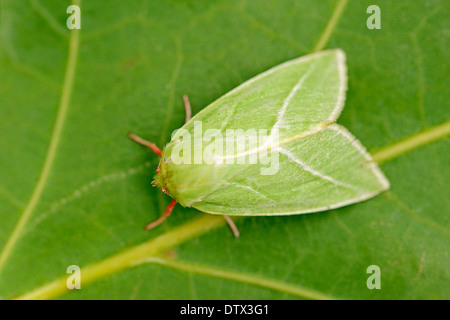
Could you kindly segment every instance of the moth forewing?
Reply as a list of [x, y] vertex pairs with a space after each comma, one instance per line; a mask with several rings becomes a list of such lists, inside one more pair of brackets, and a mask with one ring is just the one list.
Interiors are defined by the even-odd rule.
[[[347, 86], [347, 71], [344, 52], [338, 48], [312, 54], [286, 62], [258, 75], [242, 84], [212, 103], [196, 115], [174, 134], [170, 142], [162, 152], [161, 168], [155, 179], [158, 185], [181, 204], [214, 214], [233, 215], [283, 215], [315, 212], [339, 207], [371, 198], [389, 187], [389, 183], [360, 142], [336, 122], [343, 108]], [[236, 136], [228, 136], [227, 132], [233, 132]]]
[[214, 214], [241, 215], [281, 215], [317, 212], [340, 207], [368, 199], [385, 190], [389, 187], [389, 183], [382, 173], [359, 142], [355, 139], [344, 129], [337, 125], [330, 125], [314, 135], [282, 145], [277, 149], [279, 153], [279, 171], [274, 175], [263, 176], [258, 173], [259, 169], [258, 165], [248, 165], [243, 169], [238, 177], [234, 177], [233, 181], [222, 182], [220, 187], [199, 202], [192, 205], [199, 210]]
[[[204, 131], [218, 126], [222, 132], [239, 129], [245, 131], [264, 127], [270, 134], [254, 148], [238, 148], [231, 153], [227, 151], [219, 163], [227, 164], [217, 168], [215, 185], [190, 205], [202, 211], [217, 214], [240, 215], [276, 215], [314, 212], [338, 207], [370, 198], [388, 187], [387, 181], [362, 145], [343, 128], [334, 124], [343, 109], [347, 84], [347, 71], [344, 51], [338, 49], [320, 52], [286, 62], [267, 71], [249, 80], [220, 98], [195, 116], [193, 120], [202, 122]], [[194, 132], [192, 121], [184, 127]], [[247, 161], [256, 157], [257, 163]]]

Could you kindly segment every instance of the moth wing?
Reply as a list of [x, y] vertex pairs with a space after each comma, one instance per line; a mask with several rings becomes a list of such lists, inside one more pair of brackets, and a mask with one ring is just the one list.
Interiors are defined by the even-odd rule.
[[268, 175], [261, 175], [261, 169], [265, 170], [275, 163], [265, 164], [236, 164], [236, 174], [225, 180], [217, 182], [217, 187], [192, 206], [202, 211], [214, 214], [239, 215], [281, 215], [305, 213], [321, 211], [340, 207], [368, 199], [389, 188], [389, 183], [360, 142], [344, 128], [336, 124], [332, 124], [312, 135], [281, 144], [268, 155], [274, 161], [278, 158], [277, 170]]
[[[258, 154], [258, 163], [231, 164], [227, 163], [204, 164], [213, 177], [194, 174], [189, 175], [188, 170], [178, 170], [180, 176], [195, 176], [195, 181], [213, 181], [200, 190], [191, 183], [181, 184], [189, 205], [202, 211], [216, 214], [239, 215], [277, 215], [313, 212], [342, 206], [367, 199], [388, 188], [388, 182], [359, 141], [341, 126], [334, 124], [343, 108], [347, 83], [345, 56], [342, 50], [337, 49], [311, 54], [279, 65], [247, 81], [214, 102], [191, 119], [183, 128], [193, 135], [196, 121], [201, 121], [203, 135], [209, 128], [224, 133], [229, 129], [267, 129], [270, 134], [257, 149], [246, 148], [244, 152], [226, 153], [227, 160], [242, 158], [242, 154]], [[277, 170], [270, 173], [271, 165], [276, 165]], [[176, 133], [171, 141], [176, 141], [180, 138]]]
[[[243, 83], [214, 102], [194, 116], [183, 128], [194, 134], [194, 121], [202, 121], [202, 128], [203, 132], [209, 129], [218, 129], [224, 132], [228, 129], [276, 129], [281, 139], [287, 138], [314, 130], [322, 123], [335, 121], [341, 113], [344, 103], [347, 86], [345, 55], [341, 49], [333, 49], [308, 55], [286, 62], [268, 70]], [[172, 140], [180, 138], [175, 134]]]

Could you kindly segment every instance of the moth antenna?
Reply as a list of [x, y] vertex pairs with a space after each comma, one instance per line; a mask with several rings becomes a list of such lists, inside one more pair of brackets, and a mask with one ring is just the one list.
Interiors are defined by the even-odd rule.
[[159, 218], [152, 222], [148, 224], [145, 228], [147, 230], [149, 230], [157, 226], [163, 222], [167, 217], [169, 217], [173, 210], [173, 209], [177, 202], [174, 198], [166, 208], [165, 211]]
[[129, 138], [137, 143], [147, 147], [151, 149], [154, 153], [160, 156], [162, 155], [162, 153], [160, 149], [153, 143], [143, 139], [140, 137], [132, 133], [129, 133], [128, 136]]
[[239, 230], [237, 228], [234, 222], [229, 216], [225, 215], [222, 217], [224, 217], [228, 224], [230, 228], [233, 233], [233, 234], [237, 239], [240, 235]]
[[183, 101], [185, 109], [185, 123], [186, 123], [190, 120], [192, 115], [192, 111], [189, 99], [187, 95], [185, 93], [183, 96]]

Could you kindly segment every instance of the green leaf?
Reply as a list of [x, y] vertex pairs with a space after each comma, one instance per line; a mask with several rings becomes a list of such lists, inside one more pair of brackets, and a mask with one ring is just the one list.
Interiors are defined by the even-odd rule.
[[[448, 110], [449, 40], [448, 1], [377, 1], [381, 11], [381, 30], [366, 28], [368, 1], [127, 1], [73, 1], [81, 7], [81, 30], [66, 29], [68, 0], [4, 0], [0, 2], [0, 116], [2, 132], [0, 139], [0, 298], [137, 299], [285, 299], [312, 298], [373, 299], [450, 299], [449, 278], [450, 203], [448, 196], [449, 121]], [[163, 146], [184, 121], [182, 94], [189, 94], [194, 113], [248, 79], [284, 61], [327, 48], [342, 48], [347, 54], [349, 86], [345, 107], [338, 123], [349, 129], [372, 153], [391, 183], [390, 191], [362, 203], [315, 214], [275, 217], [248, 217], [235, 220], [242, 237], [234, 239], [223, 218], [176, 206], [172, 216], [155, 229], [145, 233], [143, 226], [160, 215], [171, 199], [149, 185], [159, 160], [157, 156], [126, 139], [130, 131]], [[69, 265], [81, 266], [81, 290], [67, 290], [66, 271]], [[373, 264], [381, 268], [381, 289], [368, 289], [366, 269]]]

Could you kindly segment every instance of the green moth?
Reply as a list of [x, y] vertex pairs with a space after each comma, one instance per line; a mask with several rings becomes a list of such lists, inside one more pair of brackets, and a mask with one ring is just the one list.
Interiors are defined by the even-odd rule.
[[218, 99], [189, 120], [189, 101], [184, 97], [187, 114], [187, 120], [184, 126], [173, 134], [172, 138], [162, 151], [157, 146], [134, 135], [130, 135], [134, 140], [149, 147], [162, 157], [153, 183], [174, 199], [159, 219], [148, 225], [149, 229], [163, 221], [170, 213], [177, 202], [186, 207], [192, 207], [210, 214], [247, 216], [258, 215], [286, 215], [316, 212], [344, 206], [368, 199], [389, 188], [389, 182], [360, 142], [348, 131], [336, 122], [343, 108], [347, 86], [347, 74], [344, 51], [336, 49], [310, 54], [281, 64], [252, 78]]

